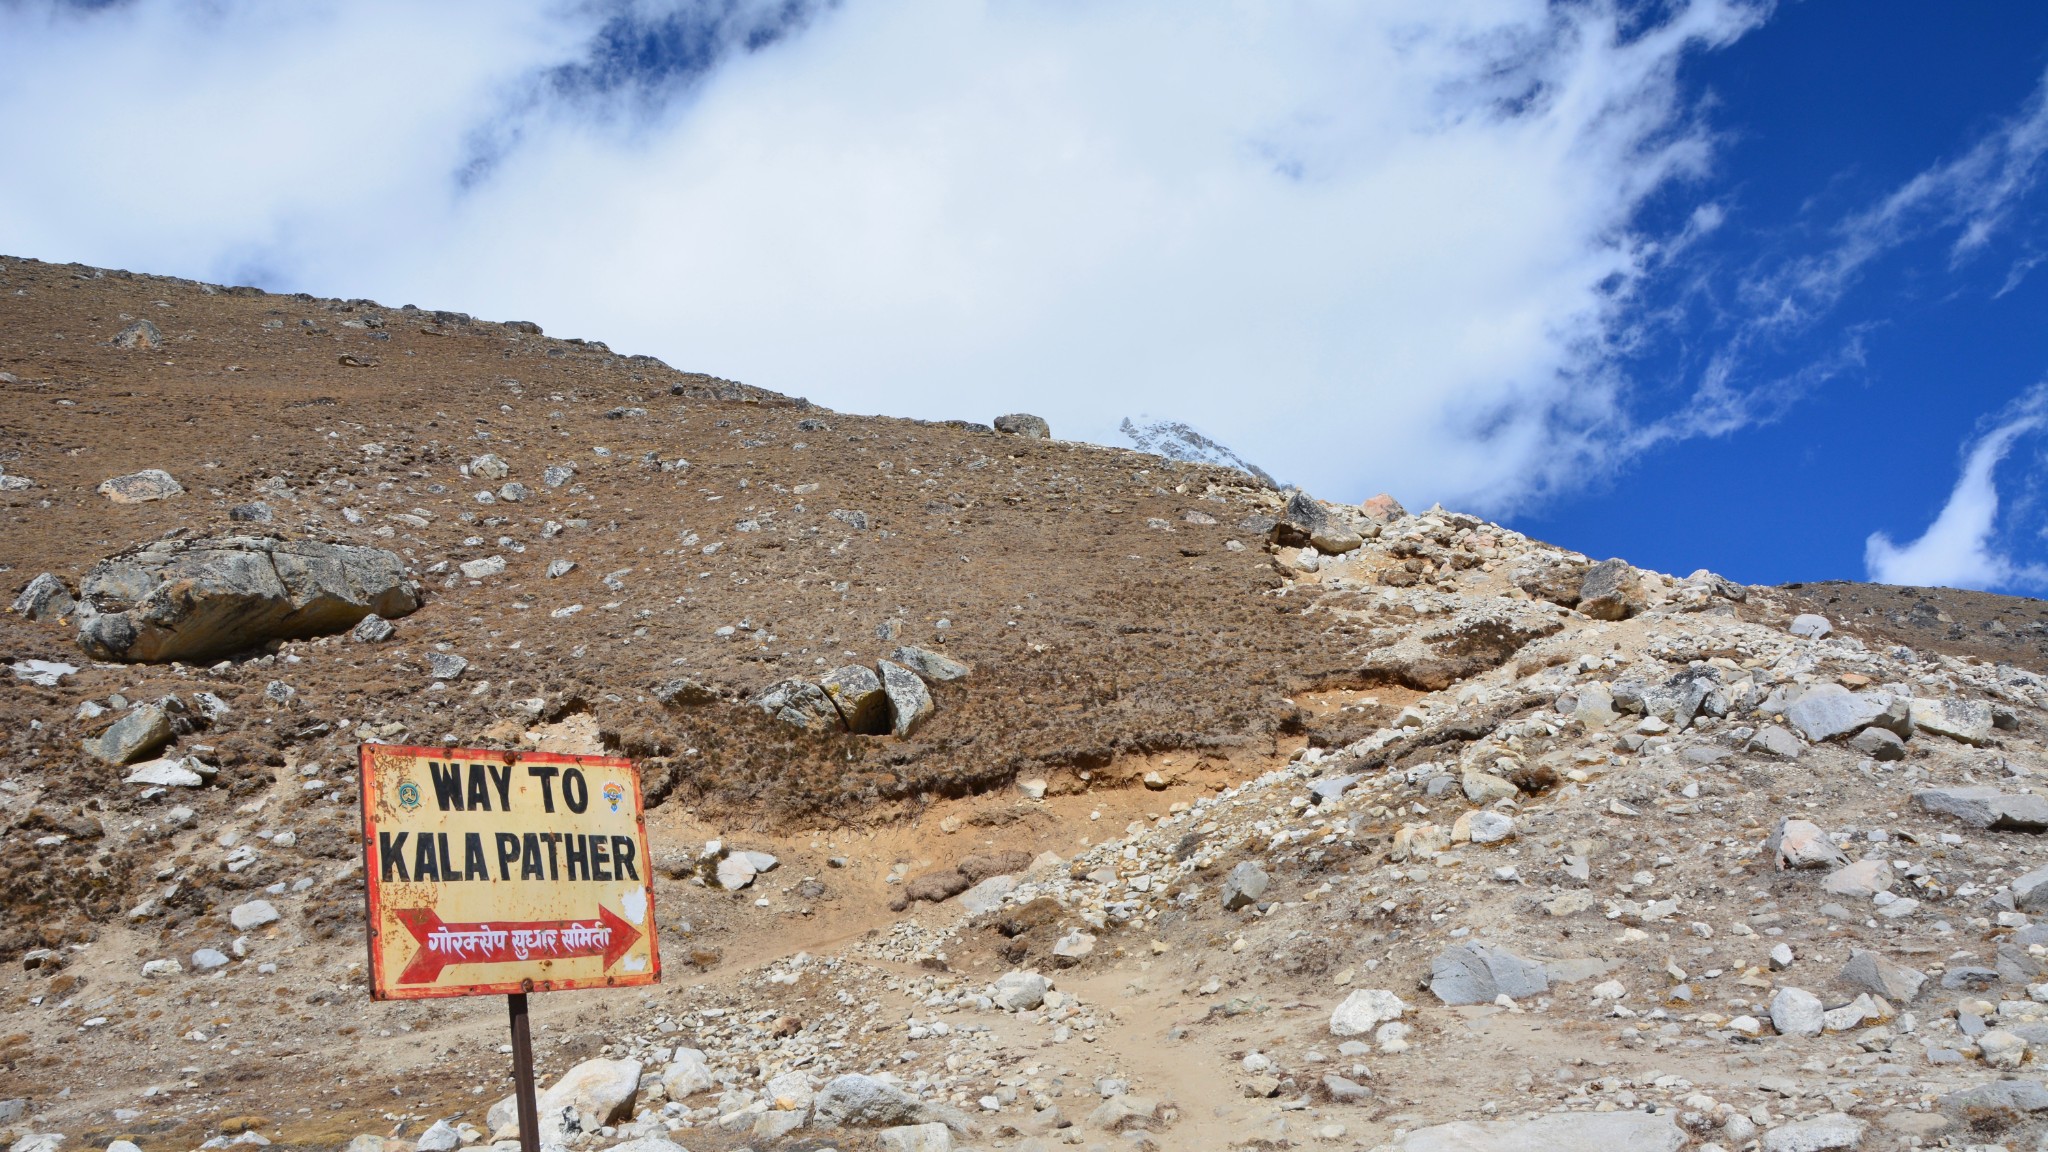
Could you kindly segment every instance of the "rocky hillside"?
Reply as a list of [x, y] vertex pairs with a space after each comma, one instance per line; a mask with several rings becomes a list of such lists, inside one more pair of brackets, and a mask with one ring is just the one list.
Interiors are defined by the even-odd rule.
[[646, 769], [667, 979], [652, 993], [562, 993], [535, 1001], [547, 1142], [577, 1149], [1518, 1148], [2034, 1148], [2048, 1127], [2036, 1046], [2048, 1045], [2048, 886], [2039, 603], [1974, 594], [1847, 585], [1763, 589], [1590, 558], [1448, 510], [1331, 504], [1231, 469], [1052, 439], [1033, 418], [933, 423], [842, 414], [515, 323], [8, 259], [0, 262], [0, 562], [12, 608], [0, 621], [0, 822], [0, 1126], [15, 1152], [273, 1143], [357, 1152], [439, 1152], [512, 1139], [502, 1007], [490, 1000], [371, 1005], [365, 992], [354, 746], [366, 740], [625, 752]]

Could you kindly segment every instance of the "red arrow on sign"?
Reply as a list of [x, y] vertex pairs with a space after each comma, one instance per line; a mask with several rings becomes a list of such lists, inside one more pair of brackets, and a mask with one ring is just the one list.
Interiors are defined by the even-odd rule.
[[641, 932], [600, 904], [597, 918], [584, 920], [446, 924], [432, 908], [395, 909], [393, 913], [419, 943], [419, 950], [397, 980], [399, 984], [431, 983], [437, 979], [443, 967], [451, 965], [519, 962], [603, 956], [603, 969], [611, 969], [640, 938]]

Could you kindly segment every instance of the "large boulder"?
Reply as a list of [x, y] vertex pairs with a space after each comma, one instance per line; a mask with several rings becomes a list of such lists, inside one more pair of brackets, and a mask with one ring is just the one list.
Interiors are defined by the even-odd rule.
[[169, 704], [160, 702], [142, 705], [117, 720], [102, 732], [83, 741], [83, 748], [86, 753], [103, 762], [117, 767], [133, 763], [162, 749], [173, 737], [172, 715]]
[[817, 685], [798, 679], [788, 679], [771, 685], [753, 698], [753, 703], [774, 718], [797, 727], [822, 731], [841, 729], [843, 724], [839, 711], [825, 691]]
[[1932, 732], [1969, 744], [1981, 746], [1990, 743], [1993, 727], [1992, 709], [1989, 702], [1952, 698], [1914, 698], [1910, 704], [1910, 718], [1915, 728]]
[[1422, 691], [1439, 691], [1459, 681], [1500, 666], [1531, 642], [1563, 629], [1555, 609], [1536, 601], [1516, 601], [1497, 597], [1443, 594], [1445, 611], [1434, 626], [1401, 629], [1392, 642], [1367, 654], [1359, 672], [1370, 680], [1391, 682]]
[[1049, 425], [1043, 418], [1025, 413], [1014, 413], [996, 417], [992, 423], [997, 432], [1035, 439], [1050, 439]]
[[885, 694], [883, 681], [874, 671], [859, 665], [848, 665], [833, 670], [820, 679], [819, 686], [837, 707], [844, 725], [852, 733], [879, 734], [890, 730], [890, 697]]
[[[565, 1144], [565, 1137], [577, 1133], [595, 1133], [599, 1128], [629, 1119], [638, 1093], [643, 1065], [635, 1059], [589, 1059], [569, 1069], [555, 1084], [538, 1094], [537, 1102], [543, 1144]], [[505, 1097], [488, 1110], [486, 1121], [495, 1133], [517, 1132], [516, 1097]]]
[[1548, 974], [1543, 964], [1525, 959], [1499, 948], [1475, 942], [1464, 942], [1448, 946], [1433, 959], [1429, 990], [1446, 1004], [1455, 1005], [1492, 1003], [1501, 994], [1517, 999], [1544, 993], [1549, 987]]
[[191, 540], [163, 540], [131, 549], [98, 563], [81, 582], [78, 643], [96, 659], [135, 662], [188, 661], [225, 655], [271, 642], [344, 632], [371, 613], [387, 619], [405, 616], [419, 607], [417, 590], [405, 578], [401, 558], [382, 549], [267, 537], [234, 536]]
[[1815, 686], [1787, 705], [1784, 712], [1788, 723], [1809, 742], [1818, 742], [1851, 735], [1880, 720], [1892, 708], [1893, 698], [1884, 692], [1855, 693], [1840, 684], [1827, 683]]
[[53, 574], [45, 572], [32, 579], [12, 603], [11, 610], [33, 621], [57, 620], [69, 615], [76, 609], [75, 600], [61, 580]]
[[1357, 549], [1363, 542], [1363, 534], [1347, 521], [1332, 514], [1323, 504], [1306, 493], [1296, 490], [1289, 498], [1273, 530], [1274, 541], [1282, 545], [1296, 547], [1313, 547], [1324, 554], [1337, 555]]
[[138, 472], [106, 479], [95, 490], [116, 504], [136, 504], [164, 500], [183, 494], [185, 490], [171, 474], [159, 469], [148, 469]]
[[886, 697], [888, 721], [880, 730], [892, 731], [898, 737], [910, 737], [929, 717], [935, 708], [928, 689], [922, 680], [911, 670], [887, 660], [877, 661], [882, 691]]
[[891, 1127], [934, 1123], [954, 1123], [958, 1118], [948, 1109], [939, 1109], [927, 1104], [883, 1079], [860, 1074], [844, 1074], [826, 1083], [813, 1099], [813, 1124], [820, 1128], [851, 1127]]
[[2048, 800], [2030, 793], [2008, 794], [1993, 786], [1962, 786], [1918, 791], [1913, 794], [1913, 801], [1926, 811], [1949, 815], [1976, 827], [1988, 829], [2035, 832], [2048, 831]]
[[1640, 572], [1623, 560], [1610, 559], [1594, 565], [1586, 571], [1580, 585], [1577, 608], [1584, 615], [1600, 620], [1615, 621], [1640, 613], [1648, 605]]

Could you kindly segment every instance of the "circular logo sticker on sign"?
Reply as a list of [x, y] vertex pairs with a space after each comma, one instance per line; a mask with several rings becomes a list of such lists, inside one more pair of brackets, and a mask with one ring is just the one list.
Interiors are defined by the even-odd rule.
[[417, 809], [421, 803], [421, 791], [418, 785], [409, 779], [400, 783], [396, 791], [397, 797], [400, 805], [407, 810]]

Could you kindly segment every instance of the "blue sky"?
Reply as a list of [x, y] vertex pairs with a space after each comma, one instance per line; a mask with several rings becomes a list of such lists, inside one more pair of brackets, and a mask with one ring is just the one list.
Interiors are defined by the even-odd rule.
[[2038, 489], [2048, 434], [2048, 241], [2039, 176], [2048, 150], [2048, 7], [1993, 2], [1393, 0], [1357, 5], [1021, 0], [471, 0], [467, 3], [15, 0], [0, 5], [0, 153], [36, 179], [0, 181], [0, 251], [520, 319], [855, 411], [972, 419], [1036, 410], [1062, 435], [1120, 444], [1125, 418], [1182, 419], [1276, 475], [1333, 500], [1381, 492], [1481, 512], [1572, 547], [1682, 573], [1704, 566], [1752, 582], [1861, 577], [2038, 592], [2048, 587], [2048, 511]]

